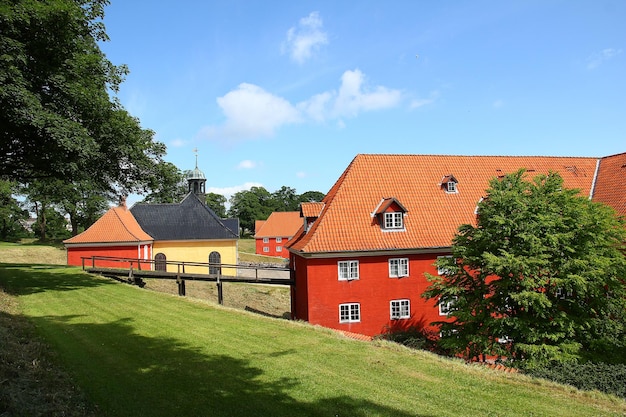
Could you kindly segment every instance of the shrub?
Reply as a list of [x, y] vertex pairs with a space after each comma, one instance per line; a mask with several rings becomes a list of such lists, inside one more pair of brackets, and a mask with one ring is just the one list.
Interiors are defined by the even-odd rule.
[[568, 384], [580, 389], [587, 390], [596, 390], [626, 398], [626, 364], [613, 364], [588, 362], [586, 363], [552, 363], [542, 367], [538, 367], [526, 370], [525, 373], [535, 377], [539, 377], [551, 380], [560, 383]]

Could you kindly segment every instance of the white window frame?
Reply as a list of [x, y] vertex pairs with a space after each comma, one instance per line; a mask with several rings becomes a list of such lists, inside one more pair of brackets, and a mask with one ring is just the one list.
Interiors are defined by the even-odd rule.
[[268, 253], [270, 251], [269, 247], [263, 247], [263, 251], [264, 253]]
[[282, 246], [276, 246], [276, 252], [282, 252]]
[[348, 260], [346, 261], [338, 261], [337, 265], [338, 267], [338, 280], [343, 281], [359, 280], [359, 260]]
[[[437, 267], [437, 271], [438, 275], [444, 275], [447, 271], [447, 269], [439, 267]], [[437, 256], [437, 260], [441, 259], [442, 258], [452, 258], [452, 256], [450, 255], [447, 255], [443, 256]]]
[[403, 216], [403, 212], [385, 212], [383, 217], [384, 219], [384, 229], [403, 229], [404, 227]]
[[453, 181], [448, 181], [446, 184], [446, 192], [449, 193], [458, 193], [457, 183]]
[[264, 237], [263, 239], [263, 243], [269, 243], [269, 239], [268, 237]]
[[389, 277], [392, 278], [409, 277], [409, 262], [408, 258], [390, 258], [388, 262], [389, 270]]
[[390, 300], [390, 319], [393, 320], [407, 319], [410, 318], [410, 299], [399, 299], [397, 300]]
[[458, 298], [456, 297], [452, 297], [454, 298], [446, 302], [440, 302], [438, 308], [439, 306], [439, 315], [442, 316], [448, 316], [452, 314], [452, 312], [456, 311], [457, 309], [455, 306], [456, 302]]
[[276, 237], [276, 243], [281, 243], [282, 241], [282, 237]]
[[339, 323], [356, 323], [361, 321], [360, 303], [345, 303], [339, 305]]

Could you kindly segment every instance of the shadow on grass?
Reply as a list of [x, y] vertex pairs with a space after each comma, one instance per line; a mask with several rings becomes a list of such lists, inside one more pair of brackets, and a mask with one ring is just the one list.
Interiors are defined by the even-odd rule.
[[7, 293], [14, 295], [26, 295], [49, 290], [62, 291], [69, 291], [82, 288], [114, 284], [112, 282], [89, 275], [74, 267], [70, 267], [58, 265], [34, 264], [9, 264], [5, 263], [0, 265], [0, 287], [4, 289]]
[[[294, 398], [291, 392], [303, 392], [305, 381], [298, 377], [299, 373], [296, 368], [286, 377], [271, 378], [260, 368], [253, 366], [247, 358], [237, 357], [237, 352], [209, 355], [196, 348], [182, 344], [174, 338], [155, 338], [138, 335], [129, 318], [105, 324], [71, 323], [76, 317], [48, 317], [34, 318], [36, 325], [53, 339], [61, 355], [70, 366], [79, 385], [105, 415], [124, 416], [267, 416], [350, 416], [354, 417], [377, 416], [402, 417], [419, 416], [419, 410], [409, 413], [363, 399], [339, 395], [316, 400], [316, 392], [312, 391], [311, 402]], [[266, 361], [280, 361], [285, 356], [294, 355], [295, 350], [266, 354]]]

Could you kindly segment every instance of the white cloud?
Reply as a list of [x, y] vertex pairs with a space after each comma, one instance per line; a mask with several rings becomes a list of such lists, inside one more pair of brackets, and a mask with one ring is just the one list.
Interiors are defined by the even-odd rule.
[[237, 169], [252, 169], [256, 167], [257, 165], [257, 163], [253, 161], [249, 160], [243, 160], [237, 165]]
[[607, 48], [597, 53], [592, 54], [587, 60], [587, 69], [592, 70], [596, 69], [605, 62], [622, 53], [621, 49]]
[[226, 122], [219, 129], [211, 128], [206, 129], [205, 133], [210, 136], [220, 135], [226, 138], [237, 139], [264, 136], [272, 136], [277, 128], [287, 124], [300, 122], [299, 112], [287, 100], [267, 92], [254, 84], [242, 83], [236, 89], [217, 99], [218, 104], [226, 117]]
[[433, 103], [439, 96], [439, 92], [438, 91], [434, 91], [430, 93], [429, 98], [425, 98], [415, 99], [411, 100], [410, 107], [410, 109], [413, 109], [425, 106], [426, 105]]
[[398, 106], [402, 98], [402, 91], [380, 86], [370, 88], [365, 84], [366, 79], [364, 75], [359, 69], [345, 71], [341, 78], [341, 84], [338, 91], [325, 92], [314, 96], [310, 99], [298, 104], [299, 109], [312, 120], [319, 122], [331, 119], [340, 119], [344, 117], [355, 117], [362, 112], [378, 110]]
[[400, 91], [378, 86], [371, 90], [363, 86], [365, 79], [364, 75], [359, 69], [352, 71], [346, 71], [342, 76], [342, 82], [334, 104], [333, 115], [338, 117], [345, 116], [349, 116], [353, 117], [364, 111], [368, 111], [377, 110], [385, 108], [395, 107], [400, 101], [402, 95]]
[[[365, 76], [360, 70], [345, 71], [341, 78], [341, 83], [338, 90], [331, 90], [314, 95], [309, 99], [293, 105], [286, 99], [268, 92], [256, 85], [244, 83], [216, 100], [222, 110], [226, 119], [221, 126], [208, 126], [201, 129], [200, 136], [205, 138], [232, 141], [273, 136], [277, 129], [287, 125], [306, 122], [324, 123], [328, 121], [337, 121], [339, 127], [345, 127], [344, 119], [356, 117], [361, 113], [396, 107], [402, 102], [403, 94], [400, 90], [379, 86], [369, 87]], [[428, 102], [419, 104], [424, 105], [434, 100], [438, 93], [434, 92]]]
[[287, 39], [283, 44], [283, 51], [287, 51], [293, 60], [300, 64], [302, 64], [313, 56], [314, 52], [316, 52], [324, 45], [328, 44], [328, 36], [323, 30], [323, 22], [318, 12], [311, 12], [308, 16], [300, 19], [297, 27], [290, 28], [287, 32]]
[[188, 142], [182, 139], [178, 138], [171, 141], [170, 140], [170, 144], [172, 147], [176, 147], [176, 148], [185, 146], [187, 143]]

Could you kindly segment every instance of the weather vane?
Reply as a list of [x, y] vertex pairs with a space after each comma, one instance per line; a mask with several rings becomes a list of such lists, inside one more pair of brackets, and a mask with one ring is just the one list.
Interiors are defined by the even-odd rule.
[[198, 166], [198, 151], [197, 147], [193, 149], [193, 151], [195, 154], [195, 159], [196, 163], [195, 166], [197, 170]]

